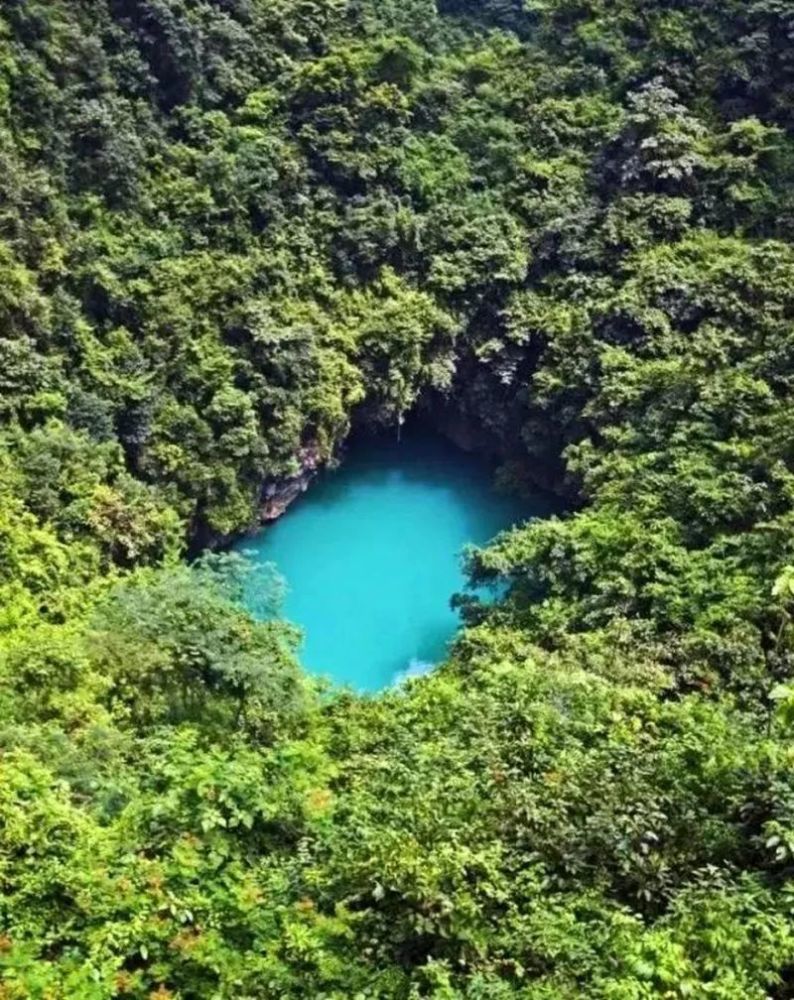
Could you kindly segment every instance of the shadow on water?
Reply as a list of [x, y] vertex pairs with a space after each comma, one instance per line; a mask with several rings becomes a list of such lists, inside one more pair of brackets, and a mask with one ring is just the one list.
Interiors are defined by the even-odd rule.
[[[477, 493], [488, 492], [491, 496], [497, 532], [528, 519], [549, 516], [559, 510], [560, 504], [557, 499], [539, 490], [529, 501], [495, 488], [494, 479], [497, 463], [481, 455], [463, 452], [441, 435], [410, 426], [398, 440], [396, 434], [358, 434], [349, 445], [343, 462], [339, 469], [322, 472], [307, 495], [310, 499], [336, 503], [343, 502], [352, 489], [368, 488], [377, 491], [399, 482], [419, 484], [426, 493], [434, 490], [451, 497], [469, 488]], [[477, 530], [477, 536], [482, 536], [482, 522], [475, 507], [470, 507], [471, 522]]]

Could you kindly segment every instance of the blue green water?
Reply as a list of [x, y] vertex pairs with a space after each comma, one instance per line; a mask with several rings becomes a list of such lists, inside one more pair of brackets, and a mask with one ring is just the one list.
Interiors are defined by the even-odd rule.
[[409, 674], [421, 672], [441, 660], [459, 622], [449, 603], [452, 594], [465, 589], [459, 554], [467, 543], [484, 543], [509, 525], [548, 511], [548, 501], [539, 497], [536, 502], [518, 501], [494, 491], [490, 466], [435, 436], [411, 435], [400, 441], [379, 439], [354, 445], [341, 468], [320, 478], [278, 521], [235, 546], [259, 566], [273, 562], [288, 584], [284, 615], [304, 629], [305, 639], [301, 657], [305, 669], [361, 691], [378, 691]]

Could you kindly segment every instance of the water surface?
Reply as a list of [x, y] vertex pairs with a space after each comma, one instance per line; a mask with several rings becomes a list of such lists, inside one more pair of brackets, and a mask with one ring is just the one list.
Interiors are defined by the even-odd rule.
[[301, 658], [305, 669], [361, 691], [380, 691], [406, 674], [421, 672], [442, 659], [459, 622], [449, 603], [452, 595], [465, 587], [459, 554], [467, 543], [483, 544], [506, 527], [549, 511], [549, 500], [539, 497], [534, 503], [503, 495], [494, 490], [492, 469], [484, 460], [463, 452], [438, 436], [409, 434], [400, 441], [380, 438], [354, 444], [339, 471], [324, 474], [278, 521], [235, 546], [256, 564], [275, 563], [288, 585], [284, 614], [306, 632]]

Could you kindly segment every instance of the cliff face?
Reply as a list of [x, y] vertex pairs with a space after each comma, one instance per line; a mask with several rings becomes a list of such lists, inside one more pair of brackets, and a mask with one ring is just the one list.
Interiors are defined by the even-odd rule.
[[314, 443], [301, 448], [297, 456], [299, 470], [294, 476], [266, 482], [263, 487], [259, 519], [263, 522], [271, 522], [280, 517], [294, 500], [306, 491], [324, 463], [319, 447]]
[[482, 426], [460, 409], [448, 405], [437, 409], [433, 411], [430, 423], [435, 429], [460, 449], [465, 452], [476, 452], [487, 455], [499, 455], [500, 450], [497, 443], [487, 433]]
[[546, 442], [538, 441], [536, 451], [528, 452], [526, 443], [517, 436], [500, 440], [485, 422], [453, 401], [446, 401], [440, 404], [430, 399], [425, 405], [423, 416], [429, 428], [441, 434], [461, 450], [487, 456], [500, 466], [502, 475], [518, 489], [530, 492], [539, 489], [557, 496], [567, 504], [576, 504], [578, 496], [578, 484], [567, 475], [559, 455], [554, 448], [545, 449]]
[[[538, 488], [557, 495], [570, 502], [576, 499], [576, 491], [573, 484], [565, 481], [562, 467], [559, 462], [552, 464], [546, 459], [528, 460], [516, 442], [510, 443], [502, 441], [479, 419], [451, 400], [441, 402], [428, 396], [416, 409], [415, 416], [421, 426], [426, 426], [429, 433], [439, 433], [462, 451], [487, 456], [501, 465], [516, 487], [531, 491]], [[322, 469], [327, 466], [333, 467], [342, 460], [350, 439], [341, 443], [336, 456], [328, 460], [316, 442], [310, 442], [301, 448], [295, 456], [298, 470], [293, 476], [268, 479], [262, 485], [257, 519], [248, 530], [255, 530], [260, 524], [275, 521], [284, 514], [291, 504], [307, 490]], [[364, 420], [354, 423], [359, 433], [368, 426]]]
[[[255, 531], [260, 524], [272, 522], [281, 517], [293, 502], [306, 492], [323, 467], [337, 465], [344, 453], [347, 442], [342, 443], [339, 456], [330, 460], [324, 457], [317, 443], [311, 442], [299, 450], [296, 456], [298, 470], [293, 476], [268, 479], [263, 483], [257, 521], [250, 528]], [[449, 406], [433, 413], [427, 421], [428, 430], [440, 433], [463, 451], [496, 456], [500, 453], [498, 447], [474, 420], [453, 407]]]

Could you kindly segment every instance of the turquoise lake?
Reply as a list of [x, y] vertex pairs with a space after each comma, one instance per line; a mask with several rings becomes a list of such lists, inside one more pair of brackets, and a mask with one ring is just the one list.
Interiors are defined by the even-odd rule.
[[450, 596], [465, 589], [460, 556], [466, 543], [482, 544], [512, 524], [550, 512], [548, 498], [520, 501], [494, 490], [492, 468], [482, 459], [460, 451], [441, 437], [408, 434], [400, 442], [379, 438], [353, 444], [340, 469], [326, 473], [277, 521], [234, 547], [257, 565], [274, 564], [288, 585], [283, 615], [305, 631], [301, 660], [306, 670], [363, 692], [380, 690], [412, 674], [424, 672], [441, 660], [460, 620], [450, 606]]

